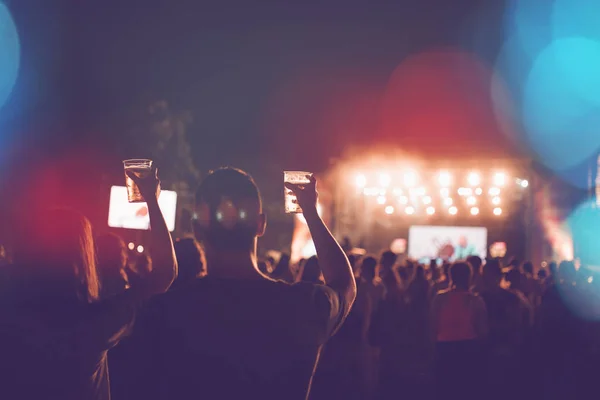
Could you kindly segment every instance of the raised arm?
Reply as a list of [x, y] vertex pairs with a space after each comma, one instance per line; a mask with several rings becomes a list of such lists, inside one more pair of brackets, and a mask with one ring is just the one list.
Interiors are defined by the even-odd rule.
[[286, 184], [287, 188], [294, 192], [301, 207], [313, 240], [326, 285], [335, 291], [343, 301], [344, 311], [344, 315], [347, 315], [356, 297], [356, 285], [353, 273], [349, 262], [343, 250], [330, 232], [317, 212], [317, 202], [316, 179], [310, 176], [310, 183], [303, 185]]
[[128, 176], [138, 185], [139, 189], [147, 204], [150, 219], [151, 241], [150, 253], [153, 267], [151, 272], [143, 278], [137, 288], [131, 287], [143, 297], [163, 293], [168, 289], [177, 275], [177, 263], [170, 233], [158, 204], [158, 199], [160, 192], [160, 182], [158, 179], [157, 170], [155, 173], [143, 178], [139, 178], [134, 174], [128, 171]]

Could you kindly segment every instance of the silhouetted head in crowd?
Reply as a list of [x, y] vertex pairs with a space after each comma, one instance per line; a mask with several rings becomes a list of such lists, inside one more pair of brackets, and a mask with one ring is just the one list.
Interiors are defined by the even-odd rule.
[[477, 275], [481, 273], [481, 268], [483, 263], [481, 258], [478, 256], [474, 255], [467, 257], [467, 262], [472, 266], [474, 275]]
[[367, 256], [362, 260], [360, 270], [360, 274], [361, 278], [367, 282], [371, 282], [375, 279], [376, 275], [377, 261], [373, 256]]
[[544, 269], [540, 269], [537, 274], [537, 276], [539, 280], [543, 280], [546, 279], [547, 275], [547, 271]]
[[414, 276], [413, 280], [416, 282], [424, 282], [428, 279], [426, 279], [426, 275], [424, 267], [420, 265], [418, 265], [415, 269]]
[[91, 225], [88, 219], [81, 214], [72, 210], [64, 209], [54, 209], [32, 214], [24, 221], [19, 224], [15, 247], [14, 262], [19, 266], [16, 270], [18, 277], [25, 285], [26, 290], [33, 295], [43, 298], [89, 303], [99, 299], [100, 286], [96, 264], [96, 257]]
[[555, 277], [557, 273], [558, 267], [557, 263], [554, 261], [552, 261], [548, 263], [548, 269], [550, 273], [551, 276]]
[[381, 254], [379, 262], [378, 271], [378, 275], [380, 279], [388, 284], [393, 284], [396, 280], [393, 269], [395, 265], [397, 257], [396, 254], [390, 251], [386, 251]]
[[532, 277], [534, 274], [534, 267], [532, 262], [528, 261], [524, 263], [523, 264], [522, 269], [523, 267], [523, 273], [530, 277]]
[[256, 250], [257, 238], [264, 234], [266, 226], [266, 217], [263, 213], [261, 197], [257, 186], [251, 176], [241, 170], [233, 168], [222, 168], [211, 172], [201, 183], [196, 193], [196, 209], [194, 225], [196, 238], [203, 244], [208, 262], [209, 268], [223, 268], [226, 264], [232, 269], [236, 263], [242, 268], [247, 268], [249, 261], [256, 267]]
[[519, 268], [520, 266], [520, 261], [518, 259], [514, 258], [512, 258], [509, 262], [507, 267], [512, 269], [513, 268]]
[[519, 269], [514, 268], [507, 272], [505, 280], [510, 283], [510, 285], [511, 289], [520, 290], [524, 289], [523, 288], [523, 276], [520, 271]]
[[97, 236], [95, 242], [96, 243], [98, 274], [101, 282], [102, 296], [110, 296], [121, 292], [127, 288], [127, 278], [125, 270], [128, 258], [126, 245], [122, 239], [117, 235], [111, 233], [107, 233], [102, 235]]
[[316, 256], [312, 256], [304, 262], [301, 267], [299, 277], [300, 281], [314, 283], [323, 283], [322, 274], [318, 261], [318, 259]]
[[269, 275], [270, 273], [269, 266], [268, 262], [264, 260], [260, 260], [257, 264], [258, 269], [261, 273], [265, 275]]
[[451, 283], [456, 289], [466, 291], [470, 290], [471, 283], [472, 279], [472, 267], [468, 263], [464, 262], [457, 262], [451, 265], [449, 272], [450, 274], [450, 279]]
[[204, 258], [204, 254], [198, 242], [192, 238], [185, 238], [181, 239], [177, 239], [174, 244], [174, 247], [179, 269], [177, 278], [174, 284], [180, 284], [192, 281], [195, 279], [206, 275], [206, 262]]
[[575, 265], [573, 261], [562, 261], [559, 266], [557, 272], [559, 280], [563, 283], [570, 284], [575, 282], [576, 278], [576, 269]]
[[502, 266], [498, 259], [488, 259], [484, 266], [482, 275], [484, 284], [487, 289], [493, 289], [499, 287], [503, 277]]
[[272, 273], [272, 277], [276, 279], [282, 279], [286, 280], [286, 279], [291, 273], [291, 259], [289, 254], [285, 253], [281, 253], [279, 261], [274, 268]]

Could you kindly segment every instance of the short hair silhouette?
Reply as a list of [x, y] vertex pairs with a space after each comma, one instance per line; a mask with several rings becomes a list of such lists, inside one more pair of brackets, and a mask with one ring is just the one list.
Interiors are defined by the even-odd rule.
[[204, 254], [200, 246], [196, 240], [192, 238], [183, 238], [175, 240], [174, 247], [179, 269], [177, 278], [174, 284], [179, 284], [191, 281], [201, 276], [206, 273], [206, 263], [204, 259]]
[[471, 282], [473, 273], [472, 268], [469, 263], [463, 262], [457, 262], [452, 264], [449, 270], [450, 275], [450, 279], [453, 285], [457, 287], [458, 289], [467, 290], [469, 289]]
[[[258, 218], [262, 211], [262, 203], [259, 189], [251, 176], [242, 170], [230, 167], [224, 167], [210, 172], [200, 185], [196, 193], [196, 206], [204, 205], [208, 206], [208, 223], [205, 227], [196, 223], [197, 234], [200, 240], [219, 250], [225, 251], [232, 250], [244, 250], [251, 247], [257, 234]], [[224, 201], [231, 202], [238, 213], [233, 226], [226, 226], [221, 222], [222, 215], [220, 208]]]

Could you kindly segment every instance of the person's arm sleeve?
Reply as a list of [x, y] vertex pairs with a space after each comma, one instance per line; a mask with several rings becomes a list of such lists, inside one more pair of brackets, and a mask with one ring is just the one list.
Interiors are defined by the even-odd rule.
[[343, 323], [346, 316], [344, 310], [344, 297], [339, 296], [339, 294], [332, 289], [326, 286], [302, 282], [294, 285], [297, 290], [303, 293], [303, 298], [307, 295], [310, 299], [310, 304], [309, 308], [301, 311], [302, 313], [309, 312], [310, 314], [308, 320], [311, 321], [307, 331], [313, 331], [317, 338], [319, 344], [325, 343], [339, 328]]

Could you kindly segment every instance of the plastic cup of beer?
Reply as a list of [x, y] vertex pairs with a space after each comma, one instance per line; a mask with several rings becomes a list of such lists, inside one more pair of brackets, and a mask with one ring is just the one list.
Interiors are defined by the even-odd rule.
[[[312, 176], [312, 173], [303, 171], [284, 171], [284, 183], [300, 184], [306, 184], [310, 183], [309, 177]], [[296, 197], [290, 189], [286, 188], [284, 189], [285, 199], [285, 213], [289, 214], [294, 213], [302, 213], [302, 208], [298, 205]]]
[[130, 159], [123, 161], [124, 167], [127, 191], [128, 198], [128, 202], [131, 203], [145, 202], [145, 200], [140, 192], [138, 187], [134, 181], [127, 175], [128, 170], [140, 178], [143, 178], [152, 173], [152, 160], [146, 159]]

